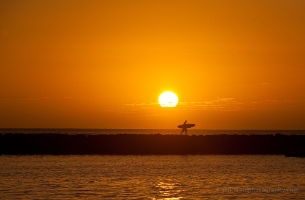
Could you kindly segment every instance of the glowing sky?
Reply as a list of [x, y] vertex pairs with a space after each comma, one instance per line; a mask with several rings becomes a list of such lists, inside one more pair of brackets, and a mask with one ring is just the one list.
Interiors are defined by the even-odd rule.
[[[4, 0], [0, 2], [0, 128], [171, 128], [175, 128], [186, 119], [191, 123], [196, 123], [196, 128], [211, 129], [305, 129], [305, 0], [299, 0], [237, 0], [188, 0], [184, 1], [172, 0], [95, 0], [44, 0], [31, 0], [27, 1]], [[166, 90], [174, 91], [179, 96], [179, 104], [174, 108], [162, 108], [157, 103], [159, 95]]]

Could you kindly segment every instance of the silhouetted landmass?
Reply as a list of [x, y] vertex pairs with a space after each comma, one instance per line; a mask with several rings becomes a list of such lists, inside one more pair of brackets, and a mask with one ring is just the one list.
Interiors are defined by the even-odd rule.
[[0, 154], [5, 155], [48, 155], [94, 154], [123, 155], [142, 155], [153, 154], [157, 155], [174, 154], [221, 154], [225, 155], [234, 154], [276, 154], [289, 155], [290, 152], [296, 152], [305, 147], [305, 135], [283, 135], [279, 134], [271, 135], [211, 135], [203, 136], [163, 135], [159, 134], [149, 135], [124, 134], [112, 135], [86, 135], [82, 134], [78, 135], [54, 134], [5, 134], [0, 136]]

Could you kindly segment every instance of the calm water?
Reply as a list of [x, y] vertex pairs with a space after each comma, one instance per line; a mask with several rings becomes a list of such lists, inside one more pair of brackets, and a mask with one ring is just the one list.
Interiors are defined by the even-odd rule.
[[247, 155], [235, 156], [208, 155], [206, 156], [198, 155], [178, 156], [171, 155], [167, 156], [0, 156], [0, 199], [120, 199], [209, 199], [213, 198], [226, 199], [300, 199], [305, 198], [305, 159], [299, 158], [286, 158], [282, 156], [251, 156]]

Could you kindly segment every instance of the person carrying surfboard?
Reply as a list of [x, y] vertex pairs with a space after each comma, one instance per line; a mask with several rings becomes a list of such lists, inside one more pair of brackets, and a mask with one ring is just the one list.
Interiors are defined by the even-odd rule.
[[[187, 133], [187, 129], [185, 125], [182, 129], [182, 130], [180, 134], [181, 135], [184, 131], [186, 135]], [[188, 122], [187, 121], [186, 119], [183, 125], [184, 125]]]
[[184, 120], [186, 121], [182, 124], [177, 126], [179, 127], [177, 128], [181, 128], [182, 130], [180, 134], [181, 135], [184, 131], [187, 136], [187, 128], [190, 128], [195, 126], [195, 124], [187, 124], [187, 120]]

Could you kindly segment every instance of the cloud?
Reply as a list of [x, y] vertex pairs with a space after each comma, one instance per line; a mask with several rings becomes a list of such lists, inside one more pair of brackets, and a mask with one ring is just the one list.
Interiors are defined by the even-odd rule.
[[180, 105], [185, 106], [187, 106], [187, 109], [202, 110], [227, 110], [238, 109], [240, 108], [235, 105], [240, 105], [243, 103], [235, 101], [235, 98], [229, 97], [224, 98], [220, 98], [218, 97], [217, 99], [208, 101], [204, 101], [188, 102], [181, 102]]
[[49, 99], [49, 97], [0, 97], [0, 99], [9, 99], [14, 100], [12, 99], [21, 100], [34, 100], [45, 99]]
[[51, 97], [53, 98], [46, 96], [44, 97], [0, 97], [0, 101], [1, 99], [6, 100], [38, 100], [53, 99], [70, 99], [74, 98], [70, 96], [62, 97]]
[[140, 106], [144, 107], [145, 106], [152, 106], [159, 105], [159, 103], [157, 102], [149, 102], [147, 103], [134, 103], [124, 104], [124, 106], [130, 106], [135, 107]]
[[[235, 104], [240, 104], [238, 105], [242, 104], [237, 102], [236, 103], [235, 98], [218, 98], [214, 100], [208, 101], [204, 101], [184, 102], [179, 102], [177, 108], [177, 109], [190, 110], [229, 110], [233, 108], [232, 105]], [[158, 102], [149, 102], [147, 103], [140, 103], [124, 104], [124, 106], [137, 108], [140, 109], [153, 109], [160, 106]]]
[[220, 98], [218, 97], [216, 101], [227, 102], [233, 102], [234, 100], [234, 98]]
[[270, 103], [277, 103], [281, 101], [277, 100], [265, 100], [265, 102]]
[[[305, 99], [299, 99], [281, 100], [275, 99], [244, 101], [239, 101], [232, 97], [226, 97], [220, 98], [218, 97], [217, 99], [206, 101], [179, 102], [175, 109], [182, 110], [203, 110], [226, 111], [235, 111], [246, 110], [269, 109], [273, 109], [279, 107], [277, 106], [283, 107], [283, 106], [287, 108], [290, 107], [292, 108], [299, 107], [303, 109], [305, 105]], [[130, 111], [131, 107], [133, 112], [136, 112], [140, 110], [156, 109], [160, 107], [158, 102], [150, 102], [146, 103], [140, 103], [124, 104], [120, 110], [122, 112], [126, 111]]]

